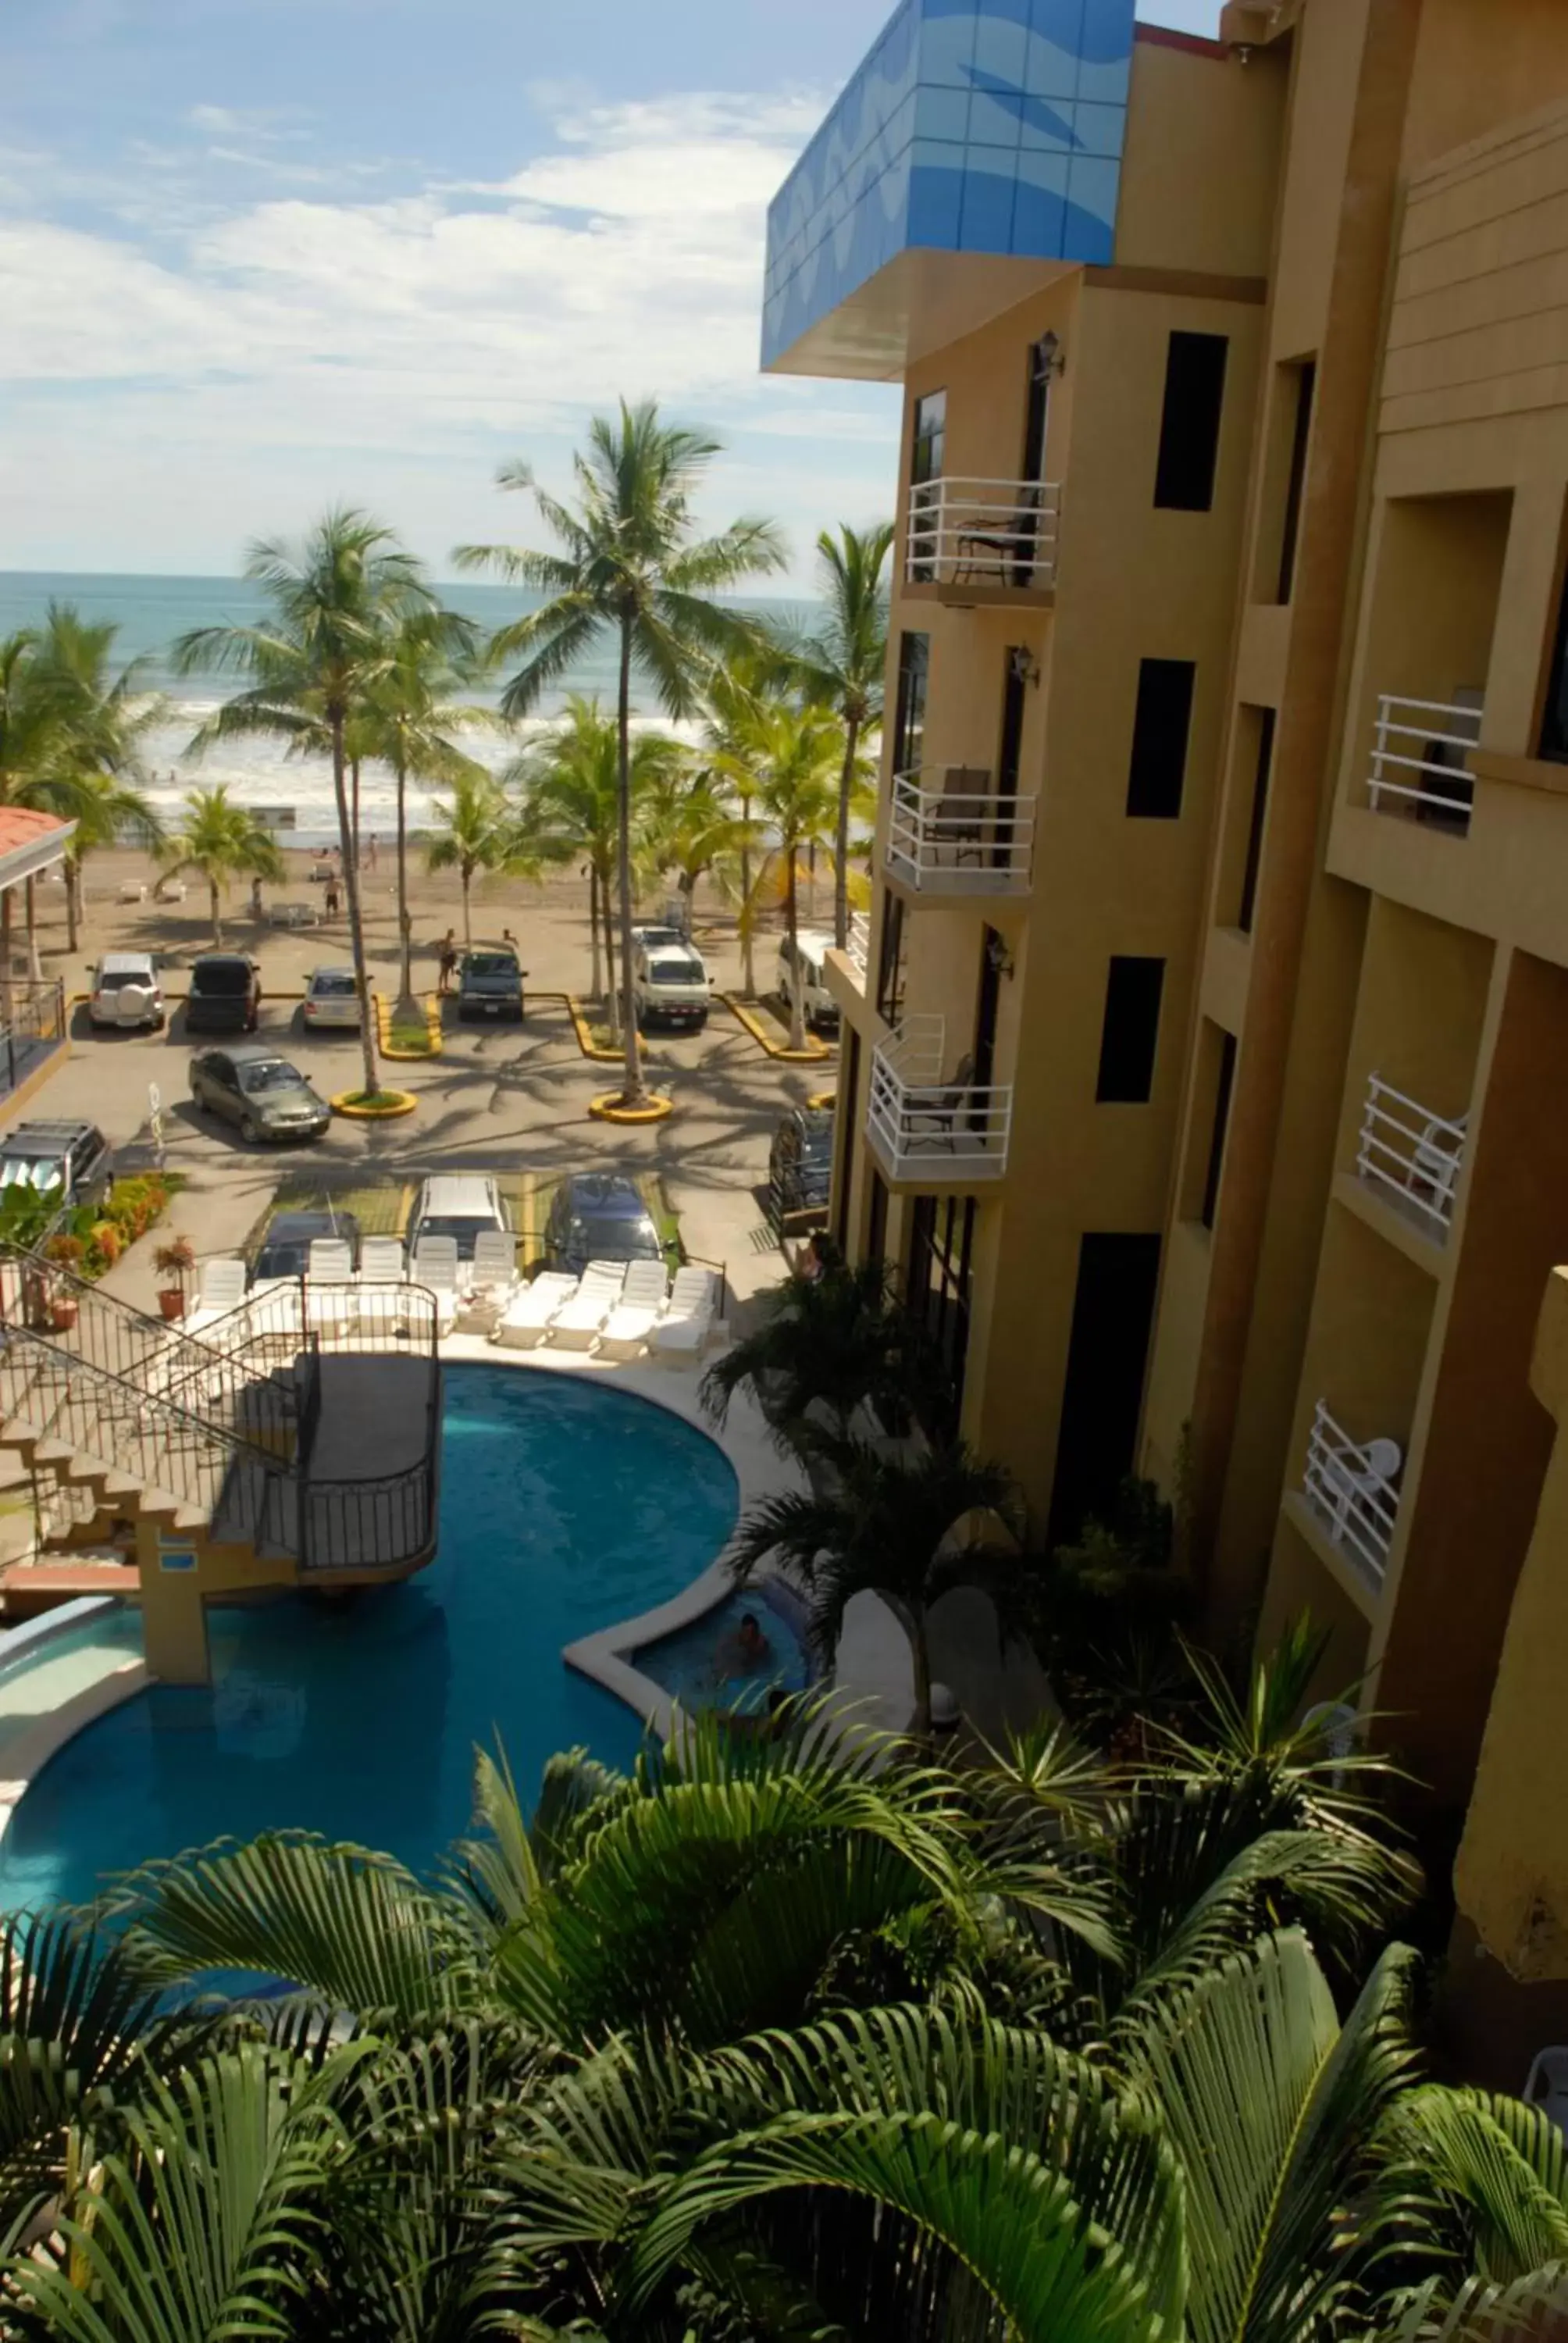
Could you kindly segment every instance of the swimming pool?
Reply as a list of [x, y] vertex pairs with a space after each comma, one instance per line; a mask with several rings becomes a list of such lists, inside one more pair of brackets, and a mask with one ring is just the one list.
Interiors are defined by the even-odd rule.
[[[806, 1642], [804, 1604], [787, 1588], [764, 1582], [731, 1592], [697, 1621], [632, 1651], [633, 1666], [678, 1698], [687, 1711], [713, 1708], [754, 1711], [763, 1709], [769, 1691], [797, 1694], [809, 1689], [817, 1674]], [[762, 1647], [751, 1657], [742, 1643], [742, 1621], [752, 1619]]]
[[596, 1380], [537, 1370], [458, 1365], [447, 1368], [439, 1546], [436, 1560], [412, 1582], [346, 1600], [292, 1594], [258, 1607], [214, 1610], [209, 1624], [215, 1683], [208, 1689], [153, 1688], [83, 1731], [51, 1761], [22, 1801], [0, 1849], [0, 1909], [91, 1896], [104, 1875], [225, 1835], [241, 1837], [291, 1824], [390, 1851], [423, 1872], [469, 1821], [472, 1748], [500, 1735], [520, 1790], [530, 1795], [550, 1754], [580, 1744], [616, 1765], [632, 1760], [641, 1721], [611, 1694], [563, 1665], [563, 1645], [670, 1599], [712, 1562], [732, 1530], [739, 1501], [734, 1472], [718, 1446], [667, 1411]]

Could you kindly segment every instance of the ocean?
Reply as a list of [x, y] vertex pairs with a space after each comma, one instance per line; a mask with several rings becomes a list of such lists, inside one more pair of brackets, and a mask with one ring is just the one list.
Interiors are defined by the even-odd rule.
[[[205, 626], [258, 623], [266, 608], [259, 587], [233, 578], [0, 571], [0, 639], [42, 619], [50, 602], [73, 603], [85, 619], [112, 621], [117, 628], [115, 665], [141, 660], [147, 690], [168, 696], [172, 718], [149, 734], [144, 754], [152, 779], [146, 794], [163, 815], [174, 816], [191, 786], [226, 784], [236, 798], [261, 809], [293, 809], [295, 826], [279, 833], [284, 842], [312, 846], [336, 841], [337, 831], [329, 762], [289, 754], [282, 743], [260, 739], [226, 744], [197, 760], [187, 754], [190, 739], [224, 698], [225, 677], [176, 677], [169, 666], [170, 647], [184, 633]], [[569, 693], [595, 696], [612, 705], [617, 685], [617, 651], [608, 634], [543, 697], [538, 713], [508, 733], [474, 734], [467, 744], [476, 759], [500, 770], [558, 715]], [[536, 605], [538, 598], [504, 587], [463, 579], [438, 587], [447, 604], [491, 630]], [[361, 771], [361, 831], [389, 837], [395, 823], [394, 787], [389, 772], [367, 764]], [[745, 606], [796, 630], [809, 630], [818, 614], [811, 602], [759, 599]], [[432, 794], [411, 781], [407, 792], [410, 828], [428, 826], [435, 809]], [[646, 687], [636, 703], [641, 723], [663, 721]], [[499, 687], [466, 695], [482, 705], [498, 702]]]

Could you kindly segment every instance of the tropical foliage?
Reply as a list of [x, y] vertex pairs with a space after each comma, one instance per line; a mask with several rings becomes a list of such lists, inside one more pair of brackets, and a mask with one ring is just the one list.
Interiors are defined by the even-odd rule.
[[817, 538], [819, 587], [826, 615], [818, 630], [795, 647], [807, 702], [833, 710], [842, 726], [842, 759], [838, 795], [834, 852], [835, 883], [834, 942], [842, 950], [848, 940], [850, 827], [863, 738], [881, 725], [888, 631], [887, 567], [896, 532], [891, 523], [881, 523], [861, 532], [842, 524], [836, 534], [824, 530]]
[[439, 802], [427, 855], [430, 870], [457, 869], [460, 880], [464, 943], [472, 942], [471, 889], [478, 872], [522, 868], [524, 858], [516, 839], [512, 807], [504, 788], [483, 769], [471, 767], [457, 772], [447, 796]]
[[226, 784], [211, 789], [195, 789], [186, 795], [182, 818], [165, 840], [161, 854], [166, 876], [194, 871], [208, 888], [214, 945], [222, 946], [222, 902], [234, 878], [247, 874], [276, 881], [284, 876], [283, 857], [272, 835], [248, 809], [232, 797]]
[[527, 464], [506, 466], [498, 476], [502, 488], [531, 491], [541, 518], [560, 549], [551, 552], [494, 546], [459, 548], [457, 558], [462, 568], [485, 568], [547, 597], [541, 606], [498, 632], [491, 646], [497, 660], [519, 659], [501, 700], [508, 718], [523, 716], [597, 638], [608, 633], [618, 649], [618, 825], [617, 878], [625, 1061], [623, 1103], [636, 1107], [644, 1097], [637, 1023], [631, 999], [631, 940], [634, 893], [630, 693], [634, 671], [648, 685], [668, 718], [693, 716], [713, 666], [755, 645], [759, 628], [743, 613], [713, 598], [783, 565], [783, 547], [770, 521], [743, 517], [713, 536], [699, 536], [693, 503], [719, 443], [702, 432], [665, 424], [651, 400], [632, 407], [622, 402], [617, 417], [596, 417], [589, 426], [587, 448], [574, 458], [576, 501], [568, 505], [542, 490]]

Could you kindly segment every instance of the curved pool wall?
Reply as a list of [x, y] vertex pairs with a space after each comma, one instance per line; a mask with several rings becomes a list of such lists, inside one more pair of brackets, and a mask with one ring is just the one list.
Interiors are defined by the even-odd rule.
[[[708, 1611], [729, 1589], [719, 1559], [739, 1507], [792, 1480], [751, 1410], [734, 1410], [721, 1450], [701, 1424], [695, 1378], [656, 1368], [582, 1370], [587, 1363], [501, 1360], [481, 1342], [447, 1345], [448, 1394], [440, 1554], [418, 1579], [348, 1604], [297, 1595], [213, 1614], [214, 1685], [200, 1690], [151, 1685], [134, 1647], [124, 1654], [114, 1714], [50, 1715], [48, 1744], [25, 1768], [8, 1761], [11, 1826], [0, 1846], [0, 1908], [89, 1896], [103, 1875], [209, 1838], [293, 1824], [383, 1846], [426, 1871], [468, 1823], [473, 1746], [502, 1739], [525, 1796], [555, 1749], [585, 1743], [610, 1763], [629, 1763], [646, 1724], [668, 1728], [672, 1697], [631, 1664], [636, 1646]], [[62, 1654], [83, 1623], [55, 1613], [38, 1642]], [[28, 1630], [0, 1643], [0, 1753], [6, 1663]]]

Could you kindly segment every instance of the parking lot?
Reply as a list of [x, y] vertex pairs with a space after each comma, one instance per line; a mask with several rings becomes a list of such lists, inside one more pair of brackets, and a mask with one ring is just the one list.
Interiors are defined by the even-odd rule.
[[[211, 939], [200, 903], [95, 921], [74, 961], [50, 951], [45, 966], [81, 991], [98, 950], [143, 943], [160, 953], [171, 1012], [166, 1031], [150, 1036], [93, 1031], [82, 1006], [72, 1014], [72, 1053], [24, 1110], [26, 1114], [82, 1115], [102, 1125], [126, 1170], [150, 1162], [149, 1086], [161, 1094], [165, 1161], [186, 1182], [170, 1218], [202, 1254], [236, 1248], [253, 1229], [280, 1182], [307, 1175], [331, 1184], [464, 1170], [534, 1174], [541, 1185], [567, 1172], [611, 1163], [659, 1175], [689, 1253], [723, 1265], [739, 1302], [783, 1269], [760, 1209], [771, 1136], [783, 1109], [831, 1084], [834, 1066], [790, 1067], [770, 1061], [721, 1005], [701, 1034], [648, 1037], [648, 1072], [677, 1104], [669, 1120], [645, 1129], [616, 1128], [589, 1119], [589, 1098], [615, 1083], [615, 1068], [585, 1060], [563, 1002], [532, 998], [537, 992], [587, 989], [587, 921], [576, 903], [499, 883], [476, 904], [475, 942], [498, 940], [505, 926], [517, 935], [530, 995], [522, 1026], [458, 1025], [449, 1001], [441, 1058], [387, 1068], [387, 1077], [418, 1096], [417, 1111], [399, 1121], [371, 1125], [335, 1120], [326, 1138], [308, 1147], [246, 1144], [235, 1130], [192, 1108], [187, 1069], [195, 1041], [185, 1035], [182, 971]], [[278, 1045], [325, 1095], [360, 1085], [357, 1035], [306, 1032], [298, 997], [310, 967], [347, 961], [344, 928], [281, 932], [240, 917], [226, 923], [225, 948], [250, 951], [262, 966], [264, 995], [257, 1040]], [[377, 989], [396, 992], [395, 925], [381, 890], [371, 900], [367, 943]], [[151, 1246], [144, 1243], [111, 1273], [112, 1287], [146, 1307], [152, 1300]], [[427, 917], [417, 925], [417, 985], [434, 990], [436, 961]], [[739, 981], [734, 946], [722, 944], [708, 957], [721, 989]], [[759, 946], [758, 979], [773, 969], [777, 940]]]

